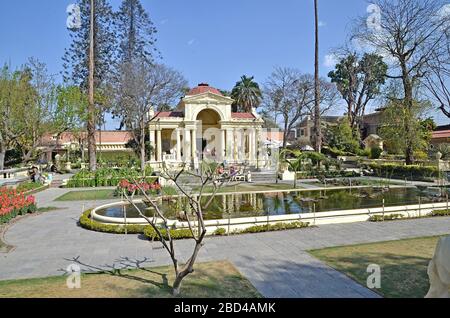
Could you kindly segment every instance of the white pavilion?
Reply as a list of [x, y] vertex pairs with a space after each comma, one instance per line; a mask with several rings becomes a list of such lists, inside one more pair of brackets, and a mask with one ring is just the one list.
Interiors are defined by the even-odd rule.
[[251, 113], [237, 113], [232, 111], [233, 99], [225, 96], [217, 89], [205, 84], [200, 84], [188, 93], [181, 101], [175, 111], [169, 112], [158, 112], [150, 111], [149, 115], [152, 119], [149, 125], [150, 142], [153, 149], [149, 164], [156, 168], [160, 168], [163, 162], [174, 164], [188, 163], [193, 165], [206, 159], [233, 164], [246, 164], [250, 166], [259, 166], [258, 157], [261, 147], [261, 135], [264, 122], [254, 109]]

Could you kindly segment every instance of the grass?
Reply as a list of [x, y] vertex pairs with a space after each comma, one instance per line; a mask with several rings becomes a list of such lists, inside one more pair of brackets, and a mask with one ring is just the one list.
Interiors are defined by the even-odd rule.
[[50, 212], [58, 210], [62, 210], [65, 208], [61, 208], [49, 206], [50, 207], [42, 207], [37, 209], [37, 213], [43, 213]]
[[368, 277], [367, 268], [370, 264], [378, 264], [381, 268], [381, 289], [376, 291], [381, 295], [388, 298], [423, 298], [429, 290], [429, 282], [427, 272], [428, 265], [433, 256], [439, 237], [426, 237], [421, 238], [343, 247], [330, 248], [310, 251], [311, 254], [341, 272], [363, 285], [366, 286], [366, 281]]
[[55, 201], [81, 201], [102, 200], [106, 200], [113, 199], [117, 198], [114, 195], [114, 190], [106, 189], [97, 189], [97, 190], [75, 191], [71, 191], [57, 198]]
[[[0, 281], [0, 298], [133, 298], [172, 298], [170, 285], [174, 278], [173, 269], [169, 267], [160, 267], [158, 268], [121, 271], [121, 275], [101, 274], [86, 274], [81, 276], [81, 289], [75, 289], [71, 290], [66, 287], [66, 277], [55, 277], [36, 279], [5, 281]], [[230, 262], [197, 263], [196, 271], [184, 280], [181, 291], [181, 297], [186, 298], [260, 298], [261, 296], [248, 280], [241, 275]]]

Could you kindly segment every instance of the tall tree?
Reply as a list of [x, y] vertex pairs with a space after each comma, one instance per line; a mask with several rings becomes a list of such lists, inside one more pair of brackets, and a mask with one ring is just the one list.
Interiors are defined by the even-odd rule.
[[315, 64], [314, 87], [315, 94], [314, 103], [314, 147], [317, 152], [321, 152], [322, 144], [321, 114], [320, 107], [320, 90], [319, 67], [319, 23], [318, 4], [318, 0], [314, 0], [315, 29]]
[[143, 60], [152, 63], [154, 59], [154, 55], [158, 53], [155, 44], [156, 40], [155, 35], [157, 31], [152, 22], [148, 14], [142, 6], [140, 0], [123, 0], [121, 5], [117, 14], [117, 35], [119, 40], [118, 53], [118, 58], [120, 63], [130, 63], [136, 60]]
[[335, 70], [330, 72], [328, 75], [331, 79], [333, 83], [336, 83], [338, 89], [347, 104], [347, 108], [348, 122], [354, 134], [357, 135], [359, 121], [364, 116], [366, 108], [369, 102], [377, 97], [380, 92], [381, 87], [386, 81], [386, 74], [388, 67], [381, 56], [376, 54], [364, 54], [362, 58], [359, 58], [356, 53], [351, 53], [345, 57], [336, 65]]
[[127, 128], [133, 131], [135, 142], [140, 145], [141, 159], [141, 170], [145, 171], [146, 156], [145, 145], [145, 141], [146, 129], [150, 121], [155, 119], [149, 116], [151, 110], [176, 102], [183, 95], [184, 89], [188, 83], [180, 73], [164, 65], [160, 64], [151, 65], [146, 61], [141, 59], [140, 62], [137, 60], [131, 64], [124, 64], [121, 72], [123, 79], [118, 81], [116, 88], [116, 104], [121, 106], [117, 110], [116, 115], [122, 118]]
[[415, 95], [420, 87], [420, 83], [430, 71], [429, 60], [440, 53], [448, 44], [446, 35], [449, 31], [450, 25], [450, 15], [443, 8], [447, 2], [443, 0], [374, 0], [373, 4], [377, 6], [380, 17], [378, 24], [375, 28], [367, 22], [367, 18], [362, 18], [356, 26], [353, 37], [366, 48], [385, 57], [390, 62], [391, 66], [388, 78], [400, 82], [403, 90], [400, 103], [394, 103], [399, 107], [403, 107], [402, 114], [408, 118], [402, 122], [403, 126], [401, 130], [404, 134], [406, 144], [405, 149], [406, 163], [411, 164], [414, 160], [414, 103]]
[[95, 18], [95, 0], [91, 0], [90, 5], [90, 21], [89, 44], [89, 79], [88, 96], [88, 114], [87, 125], [88, 143], [88, 147], [89, 167], [90, 171], [95, 171], [97, 168], [96, 147], [96, 116], [94, 94], [95, 96], [95, 83], [94, 79], [95, 75]]
[[231, 93], [231, 97], [235, 100], [236, 110], [240, 112], [251, 112], [261, 104], [262, 98], [262, 93], [258, 83], [254, 81], [254, 77], [248, 77], [244, 75], [239, 82], [237, 82]]
[[[281, 116], [282, 127], [284, 132], [283, 147], [287, 147], [288, 137], [291, 130], [302, 120], [307, 116], [314, 117], [315, 107], [315, 83], [314, 76], [309, 74], [302, 74], [299, 70], [290, 68], [276, 68], [267, 81], [264, 87], [264, 111], [273, 115], [276, 114]], [[319, 103], [320, 116], [331, 108], [337, 99], [338, 93], [334, 84], [330, 83], [323, 79], [319, 79], [320, 98]]]
[[25, 124], [27, 128], [27, 133], [18, 138], [16, 142], [22, 152], [22, 160], [26, 162], [35, 156], [37, 148], [41, 145], [43, 135], [54, 130], [54, 115], [56, 111], [57, 91], [57, 87], [52, 76], [48, 73], [46, 65], [32, 57], [25, 66], [25, 71], [30, 80], [29, 84], [32, 90], [32, 100], [28, 105], [27, 109], [23, 113], [23, 118], [21, 119]]
[[80, 8], [81, 27], [76, 29], [71, 30], [72, 45], [65, 52], [63, 59], [65, 71], [64, 78], [67, 84], [77, 85], [87, 94], [89, 103], [87, 120], [89, 163], [90, 170], [95, 170], [97, 165], [96, 158], [96, 147], [95, 132], [98, 115], [103, 106], [100, 102], [104, 99], [96, 99], [97, 96], [104, 96], [108, 90], [107, 88], [111, 79], [111, 73], [115, 56], [116, 43], [113, 28], [114, 15], [112, 9], [107, 0], [78, 0], [78, 4]]
[[12, 149], [17, 142], [19, 138], [23, 137], [27, 132], [28, 128], [24, 119], [24, 116], [27, 110], [35, 101], [35, 91], [31, 84], [31, 76], [29, 70], [23, 69], [12, 71], [9, 66], [5, 65], [0, 71], [0, 170], [4, 169], [6, 151]]
[[[131, 121], [126, 118], [130, 111], [124, 111], [124, 106], [116, 102], [129, 99], [129, 90], [124, 88], [128, 87], [128, 83], [135, 81], [136, 70], [150, 68], [159, 53], [154, 45], [156, 41], [155, 36], [157, 31], [147, 13], [139, 0], [123, 0], [121, 5], [117, 14], [117, 20], [116, 31], [118, 35], [118, 60], [115, 66], [115, 95], [116, 103], [113, 109], [113, 116], [121, 118], [121, 128]], [[144, 63], [149, 65], [142, 65]], [[119, 94], [126, 94], [121, 96]]]

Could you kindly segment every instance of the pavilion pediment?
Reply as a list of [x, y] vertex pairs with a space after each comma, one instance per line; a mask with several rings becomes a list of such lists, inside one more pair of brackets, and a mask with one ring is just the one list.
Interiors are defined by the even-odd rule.
[[189, 96], [184, 97], [182, 101], [183, 101], [184, 104], [204, 104], [225, 105], [229, 105], [233, 104], [234, 100], [233, 99], [228, 97], [222, 96], [209, 92], [204, 92], [206, 93]]

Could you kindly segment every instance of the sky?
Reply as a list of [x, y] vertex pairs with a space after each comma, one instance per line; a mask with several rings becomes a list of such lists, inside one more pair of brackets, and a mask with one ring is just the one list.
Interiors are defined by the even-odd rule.
[[[276, 66], [295, 67], [306, 73], [314, 72], [314, 20], [312, 0], [141, 0], [158, 30], [157, 39], [157, 46], [163, 58], [162, 62], [182, 72], [192, 86], [205, 82], [220, 89], [230, 90], [242, 75], [255, 76], [255, 80], [263, 84]], [[8, 63], [14, 66], [19, 66], [26, 62], [29, 57], [35, 57], [46, 63], [52, 74], [60, 74], [62, 70], [62, 58], [65, 48], [70, 45], [69, 32], [66, 27], [67, 7], [75, 0], [13, 0], [0, 3], [0, 63]], [[345, 42], [354, 19], [367, 14], [368, 1], [364, 0], [322, 0], [319, 2], [321, 75], [325, 77], [332, 67], [328, 56], [332, 50]], [[446, 123], [443, 117], [436, 111], [434, 115], [440, 124]], [[109, 0], [115, 9], [119, 6], [121, 0]], [[335, 112], [343, 113], [345, 108], [341, 107]]]

